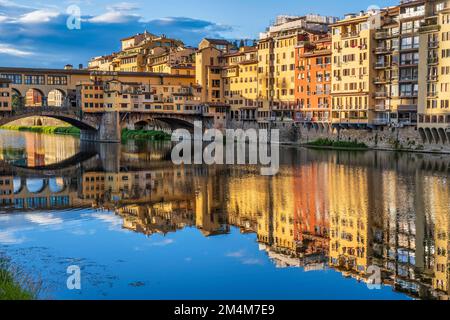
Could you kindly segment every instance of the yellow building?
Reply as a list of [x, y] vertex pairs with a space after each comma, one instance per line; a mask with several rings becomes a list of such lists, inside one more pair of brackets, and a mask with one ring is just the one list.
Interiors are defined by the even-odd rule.
[[109, 79], [97, 78], [91, 81], [80, 83], [77, 87], [77, 102], [81, 107], [84, 112], [111, 112], [115, 111], [122, 112], [142, 112], [197, 113], [201, 114], [203, 110], [200, 105], [200, 98], [198, 88], [192, 85], [188, 78], [184, 77], [177, 81], [177, 76], [167, 78], [163, 78], [162, 82], [160, 77], [148, 78], [146, 82], [140, 81], [134, 82], [122, 81], [118, 79]]
[[374, 36], [375, 30], [372, 26], [372, 15], [368, 13], [363, 13], [359, 15], [348, 15], [342, 20], [333, 25], [332, 36], [333, 45], [332, 50], [332, 123], [338, 125], [369, 125], [373, 124], [375, 117], [375, 100], [373, 94], [375, 90], [373, 82], [376, 76], [376, 69], [385, 67], [384, 63], [377, 63], [373, 54], [375, 47]]
[[195, 74], [196, 78], [196, 83], [201, 87], [201, 101], [207, 103], [224, 103], [224, 89], [222, 76], [225, 65], [224, 55], [232, 52], [233, 47], [231, 43], [225, 40], [204, 38], [200, 43], [196, 56], [196, 70]]
[[11, 83], [10, 79], [0, 78], [0, 111], [11, 111], [12, 109], [12, 96]]
[[280, 121], [293, 121], [295, 112], [298, 107], [295, 101], [295, 88], [296, 62], [295, 51], [299, 43], [307, 39], [309, 34], [326, 35], [329, 30], [329, 25], [337, 20], [336, 18], [316, 15], [301, 16], [303, 17], [282, 16], [277, 17], [275, 23], [268, 28], [266, 32], [260, 34], [260, 39], [258, 43], [258, 77], [259, 121], [263, 125], [269, 120], [273, 120], [273, 117]]
[[257, 102], [258, 89], [257, 72], [258, 64], [256, 47], [241, 47], [239, 51], [223, 55], [225, 65], [222, 73], [224, 85], [224, 100], [223, 102], [230, 105], [231, 117], [232, 119], [244, 121], [256, 121], [258, 107]]
[[418, 122], [418, 126], [423, 138], [432, 143], [445, 143], [450, 141], [450, 33], [450, 7], [447, 1], [429, 1], [424, 4], [426, 18], [420, 29], [419, 52], [419, 60], [425, 62], [419, 64]]
[[[192, 60], [193, 49], [189, 48], [185, 48], [183, 42], [175, 39], [168, 38], [164, 35], [158, 36], [145, 31], [145, 32], [125, 38], [121, 40], [121, 51], [113, 54], [94, 58], [89, 62], [89, 70], [111, 71], [134, 72], [149, 72], [172, 73], [171, 68], [177, 65], [188, 67], [187, 61]], [[175, 68], [173, 74], [183, 74], [179, 72], [175, 73]], [[157, 61], [162, 56], [162, 62]]]

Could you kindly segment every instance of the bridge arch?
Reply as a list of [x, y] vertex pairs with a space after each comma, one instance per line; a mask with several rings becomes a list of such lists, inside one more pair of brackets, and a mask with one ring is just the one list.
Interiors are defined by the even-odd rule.
[[47, 95], [47, 105], [53, 107], [61, 107], [64, 105], [67, 95], [65, 91], [61, 89], [57, 88], [53, 88], [55, 89], [50, 90]]
[[24, 186], [24, 183], [21, 177], [17, 176], [13, 178], [13, 190], [14, 194], [19, 194], [22, 190]]
[[39, 178], [29, 178], [27, 179], [26, 180], [26, 185], [27, 189], [30, 193], [37, 194], [41, 193], [46, 187], [47, 183], [45, 179]]
[[63, 114], [65, 113], [58, 112], [39, 110], [41, 108], [26, 108], [29, 109], [24, 112], [15, 114], [13, 116], [0, 118], [0, 126], [5, 125], [9, 123], [14, 121], [31, 117], [46, 117], [55, 119], [60, 120], [69, 124], [81, 130], [96, 131], [98, 129], [91, 124], [85, 122], [78, 119], [74, 116], [68, 115]]
[[43, 107], [46, 103], [46, 97], [43, 91], [39, 89], [35, 88], [30, 88], [26, 91], [25, 96], [25, 106], [30, 107]]
[[20, 90], [16, 88], [12, 87], [11, 89], [13, 97], [15, 95], [17, 95], [19, 97], [23, 97], [23, 96]]
[[55, 178], [50, 178], [48, 183], [51, 193], [56, 193], [54, 194], [60, 193], [64, 191], [66, 187], [65, 183], [64, 178], [60, 177], [53, 177]]
[[181, 118], [171, 117], [159, 116], [157, 116], [152, 119], [162, 122], [166, 124], [170, 127], [171, 130], [182, 129], [187, 129], [191, 131], [195, 130], [194, 129], [194, 125], [193, 121], [186, 120]]

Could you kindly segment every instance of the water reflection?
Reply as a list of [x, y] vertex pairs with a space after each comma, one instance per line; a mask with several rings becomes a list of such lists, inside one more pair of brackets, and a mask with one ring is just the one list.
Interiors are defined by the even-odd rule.
[[[121, 219], [123, 229], [147, 235], [167, 235], [191, 227], [197, 228], [206, 237], [229, 234], [232, 227], [238, 227], [242, 234], [255, 233], [260, 247], [278, 268], [295, 267], [308, 271], [332, 268], [346, 277], [367, 282], [370, 266], [381, 267], [384, 284], [415, 298], [448, 298], [450, 293], [449, 258], [450, 210], [448, 176], [450, 160], [446, 156], [376, 152], [361, 153], [320, 151], [287, 148], [282, 150], [280, 174], [274, 177], [263, 177], [258, 174], [258, 168], [251, 166], [173, 166], [169, 160], [171, 145], [166, 143], [129, 142], [119, 147], [114, 145], [88, 146], [89, 152], [97, 154], [83, 163], [66, 163], [65, 159], [74, 157], [84, 146], [70, 144], [65, 154], [57, 142], [20, 143], [19, 138], [1, 138], [3, 159], [0, 168], [0, 205], [3, 210], [34, 210], [81, 207], [92, 207], [113, 210]], [[26, 155], [28, 169], [18, 166], [17, 157], [5, 156], [12, 144]]]

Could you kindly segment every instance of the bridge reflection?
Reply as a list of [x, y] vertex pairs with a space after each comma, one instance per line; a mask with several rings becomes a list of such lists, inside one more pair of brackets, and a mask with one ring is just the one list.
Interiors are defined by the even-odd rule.
[[261, 177], [256, 167], [196, 166], [175, 166], [169, 161], [171, 144], [152, 145], [131, 143], [127, 145], [94, 145], [85, 147], [96, 154], [75, 166], [63, 161], [64, 166], [56, 168], [25, 168], [6, 161], [0, 162], [0, 205], [3, 210], [51, 210], [61, 208], [91, 206], [112, 211], [123, 219], [123, 229], [148, 235], [176, 232], [188, 227], [195, 227], [206, 237], [228, 234], [232, 228], [238, 228], [243, 233], [255, 233], [259, 246], [278, 267], [297, 267], [309, 271], [332, 269], [358, 281], [369, 282], [370, 266], [378, 266], [382, 271], [383, 283], [416, 298], [449, 298], [450, 290], [449, 273], [450, 263], [448, 254], [450, 226], [448, 175], [450, 159], [440, 156], [376, 152], [358, 153], [285, 149], [280, 174], [274, 177]]

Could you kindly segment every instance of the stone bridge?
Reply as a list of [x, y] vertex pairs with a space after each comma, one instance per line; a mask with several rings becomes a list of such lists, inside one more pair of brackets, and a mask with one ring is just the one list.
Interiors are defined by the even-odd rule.
[[81, 140], [87, 141], [106, 142], [111, 142], [116, 143], [121, 141], [121, 132], [123, 128], [136, 129], [144, 129], [148, 127], [155, 127], [166, 128], [172, 131], [179, 128], [193, 130], [195, 121], [202, 121], [205, 128], [212, 126], [212, 122], [210, 117], [205, 117], [201, 114], [190, 114], [162, 112], [158, 113], [154, 112], [100, 112], [96, 113], [88, 112], [83, 112], [81, 108], [69, 106], [61, 107], [27, 107], [17, 108], [12, 111], [4, 111], [0, 112], [0, 126], [5, 125], [14, 121], [30, 117], [47, 117], [57, 119], [65, 122], [81, 130]]

